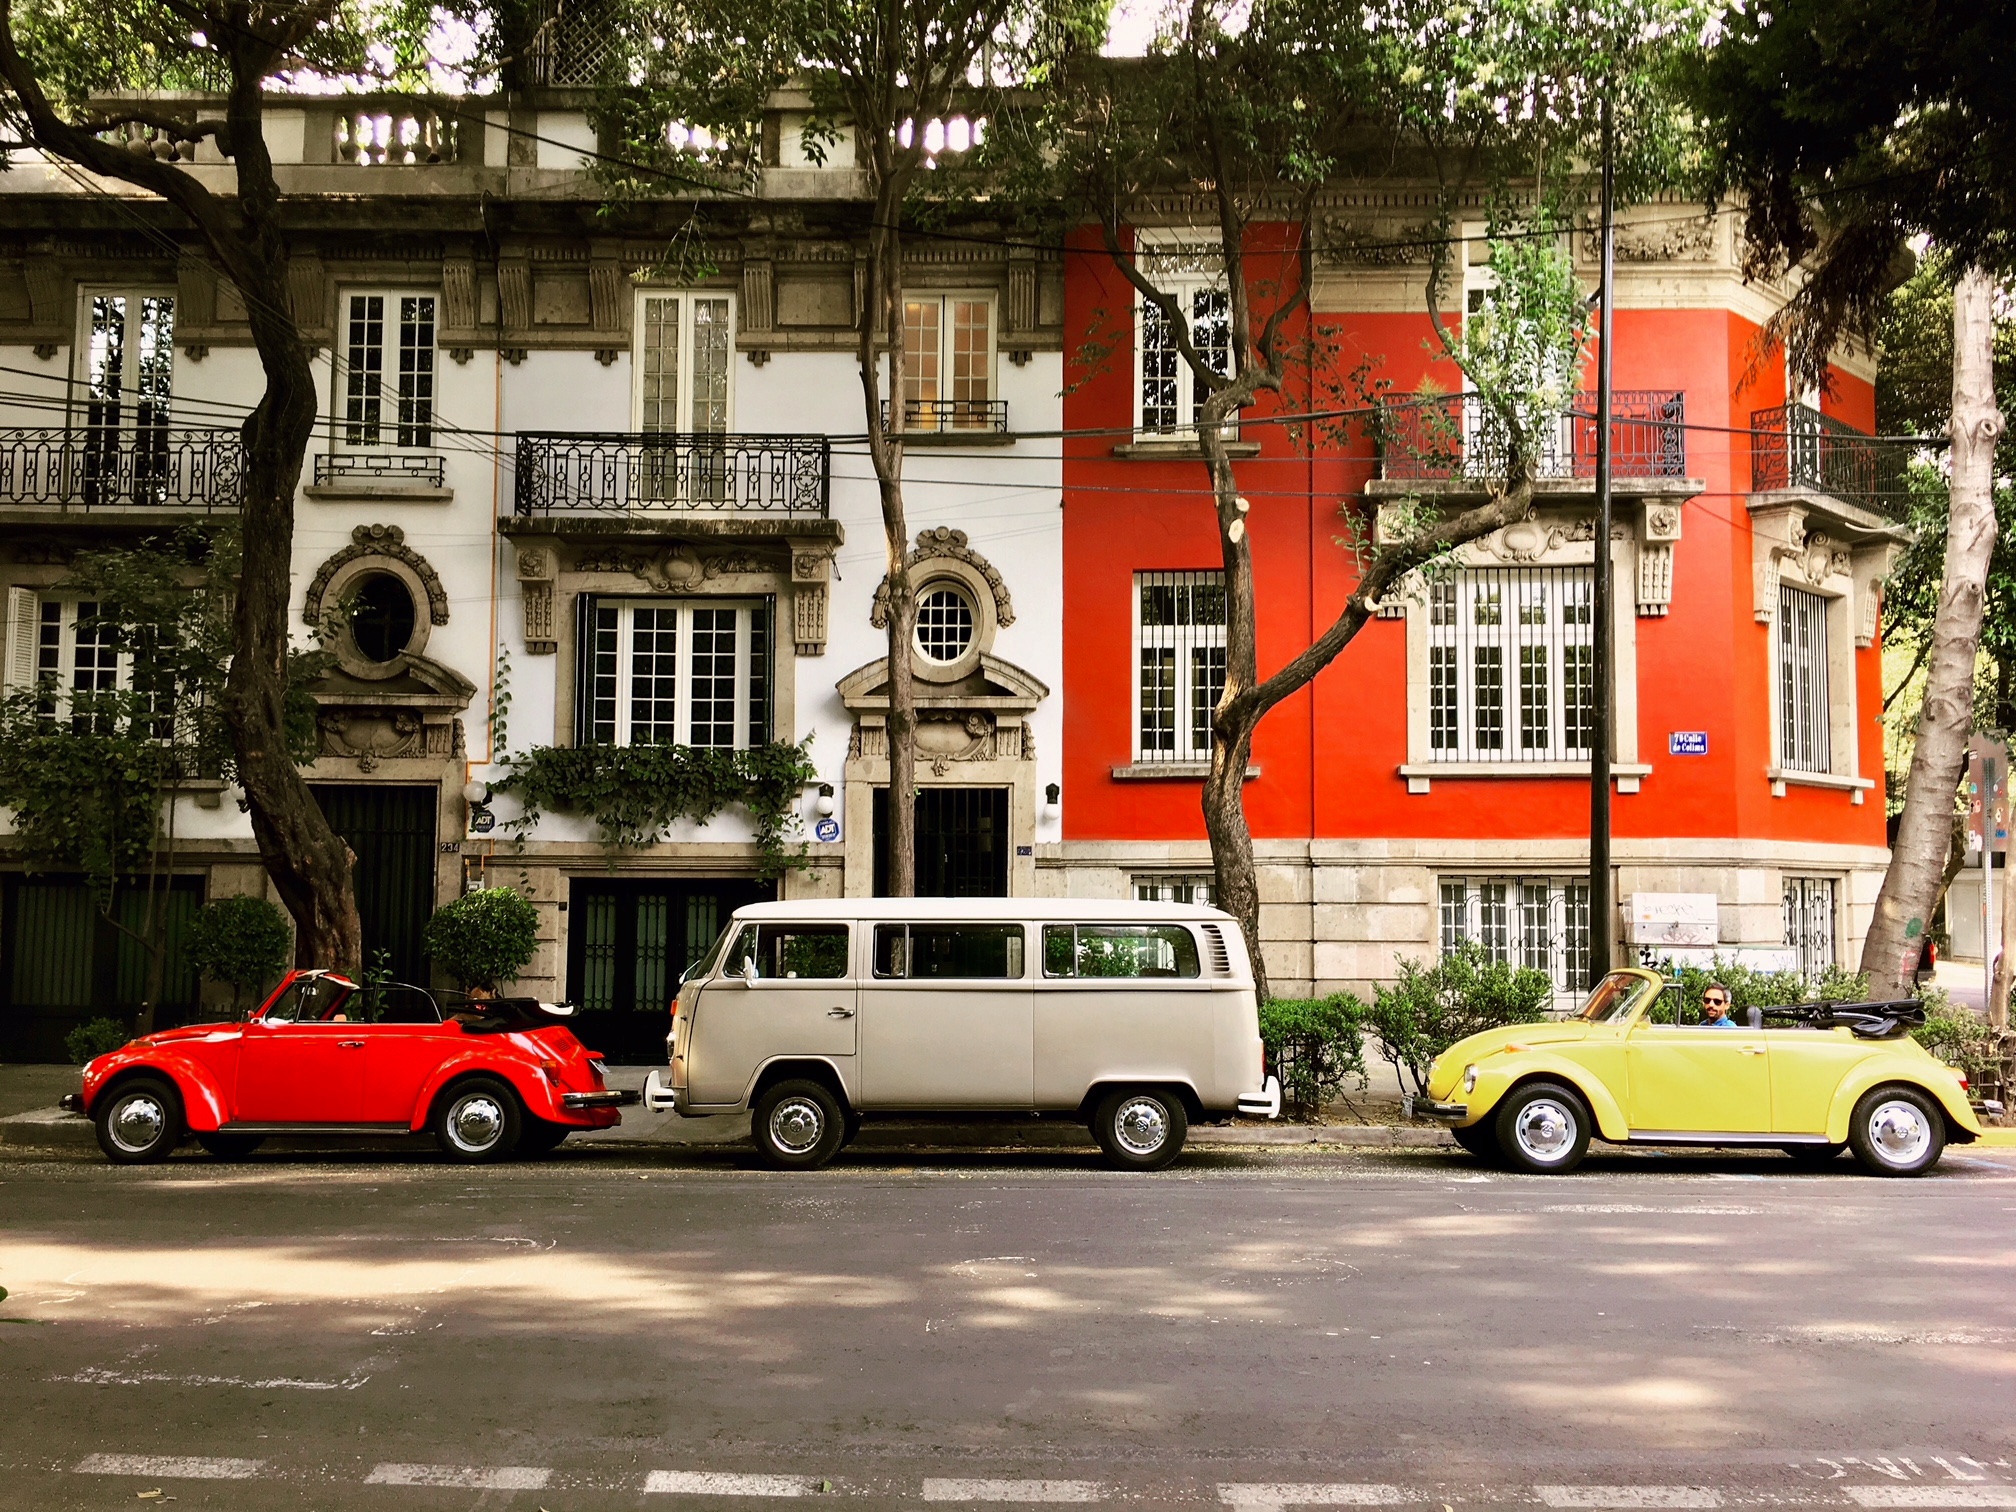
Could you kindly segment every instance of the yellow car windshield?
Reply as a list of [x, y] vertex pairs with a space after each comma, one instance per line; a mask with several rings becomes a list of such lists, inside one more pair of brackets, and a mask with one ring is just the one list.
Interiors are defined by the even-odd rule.
[[1657, 985], [1633, 973], [1613, 972], [1599, 982], [1584, 1005], [1572, 1017], [1586, 1022], [1599, 1023], [1620, 1022], [1627, 1017], [1646, 993], [1658, 991]]

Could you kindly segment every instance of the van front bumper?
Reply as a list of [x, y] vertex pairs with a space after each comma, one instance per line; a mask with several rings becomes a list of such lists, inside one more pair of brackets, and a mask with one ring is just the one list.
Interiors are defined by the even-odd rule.
[[1270, 1075], [1265, 1078], [1261, 1092], [1240, 1095], [1237, 1102], [1237, 1110], [1241, 1115], [1273, 1119], [1279, 1116], [1282, 1103], [1281, 1087], [1277, 1077]]
[[667, 1084], [659, 1070], [653, 1069], [647, 1075], [641, 1095], [643, 1105], [656, 1111], [681, 1111], [685, 1098], [685, 1090]]

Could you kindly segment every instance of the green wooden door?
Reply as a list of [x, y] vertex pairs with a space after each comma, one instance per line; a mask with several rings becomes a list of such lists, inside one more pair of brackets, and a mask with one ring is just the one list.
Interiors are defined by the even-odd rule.
[[429, 969], [421, 937], [435, 906], [436, 817], [440, 798], [437, 786], [315, 784], [311, 788], [330, 823], [356, 855], [354, 872], [367, 970], [384, 951], [394, 980], [427, 986]]

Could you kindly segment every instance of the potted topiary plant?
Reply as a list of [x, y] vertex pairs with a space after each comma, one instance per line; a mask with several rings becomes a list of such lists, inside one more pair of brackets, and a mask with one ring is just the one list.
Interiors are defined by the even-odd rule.
[[205, 978], [231, 986], [233, 1017], [242, 1014], [244, 993], [249, 989], [256, 997], [285, 971], [292, 946], [292, 932], [286, 914], [273, 902], [253, 895], [215, 899], [197, 912], [189, 929], [187, 948], [190, 961]]
[[538, 916], [535, 904], [511, 888], [494, 887], [474, 890], [440, 908], [429, 921], [423, 935], [424, 948], [441, 970], [472, 994], [493, 994], [501, 984], [513, 980], [530, 963], [537, 946]]

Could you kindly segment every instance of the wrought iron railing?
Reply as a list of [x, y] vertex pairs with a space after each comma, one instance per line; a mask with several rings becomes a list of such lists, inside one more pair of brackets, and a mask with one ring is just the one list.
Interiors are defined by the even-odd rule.
[[[991, 432], [1004, 433], [1008, 428], [1007, 402], [1002, 400], [959, 399], [907, 400], [904, 406], [905, 431], [923, 433]], [[888, 423], [890, 409], [886, 400], [883, 406], [884, 423]]]
[[1751, 412], [1752, 491], [1762, 492], [1801, 488], [1812, 489], [1885, 514], [1902, 514], [1902, 448], [1880, 441], [1843, 422], [1806, 405], [1796, 403]]
[[445, 485], [445, 458], [439, 454], [383, 451], [341, 452], [319, 455], [314, 459], [314, 480], [317, 485], [368, 480], [397, 485], [441, 487]]
[[15, 428], [0, 430], [0, 507], [21, 505], [87, 509], [150, 507], [233, 512], [240, 507], [244, 476], [242, 442], [238, 430], [159, 426], [81, 427], [69, 428]]
[[[1389, 480], [1452, 481], [1503, 479], [1508, 471], [1510, 434], [1496, 410], [1474, 393], [1390, 402], [1381, 407], [1378, 422], [1382, 477]], [[1685, 477], [1686, 471], [1684, 394], [1677, 391], [1620, 390], [1613, 393], [1611, 432], [1613, 476], [1629, 478]], [[1555, 415], [1539, 417], [1529, 432], [1530, 465], [1536, 479], [1593, 478], [1597, 451], [1596, 394], [1578, 392], [1570, 407]]]
[[829, 510], [830, 443], [821, 436], [683, 433], [520, 433], [517, 438], [515, 508], [523, 516], [561, 512], [685, 511], [826, 516]]

